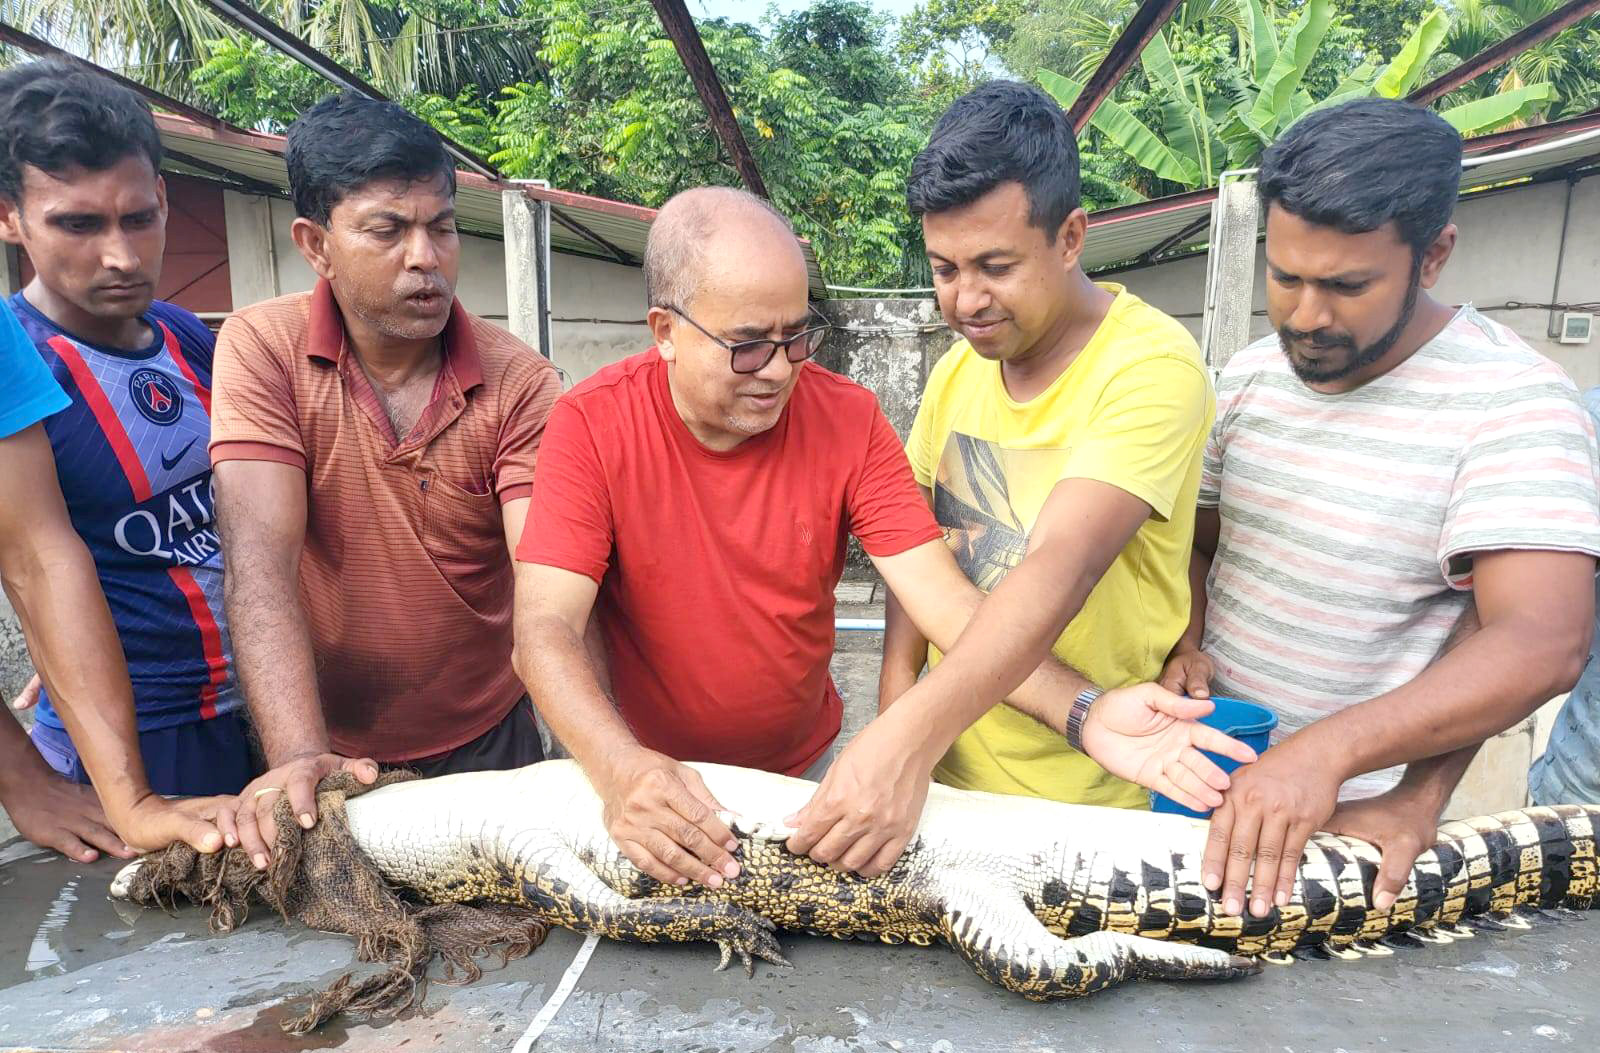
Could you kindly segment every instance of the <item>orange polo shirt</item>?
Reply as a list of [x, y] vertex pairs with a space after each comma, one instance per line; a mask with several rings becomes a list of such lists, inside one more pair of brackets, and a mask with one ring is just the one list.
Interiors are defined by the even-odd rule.
[[397, 436], [372, 385], [347, 345], [339, 309], [327, 282], [310, 292], [285, 296], [238, 311], [221, 329], [216, 351], [211, 460], [269, 460], [296, 466], [307, 473], [307, 530], [300, 565], [300, 594], [316, 658], [319, 692], [334, 751], [393, 763], [443, 753], [476, 738], [502, 720], [524, 692], [511, 665], [513, 578], [500, 505], [530, 494], [536, 456], [547, 417], [561, 390], [557, 372], [546, 359], [509, 334], [454, 306], [443, 335], [444, 361], [431, 399], [409, 436]]

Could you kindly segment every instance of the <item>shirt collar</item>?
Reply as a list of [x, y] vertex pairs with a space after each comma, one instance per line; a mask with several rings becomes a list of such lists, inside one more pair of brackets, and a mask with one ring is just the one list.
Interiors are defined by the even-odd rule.
[[[337, 364], [344, 347], [346, 335], [338, 306], [328, 280], [320, 279], [311, 294], [306, 354], [310, 357]], [[483, 381], [481, 360], [470, 316], [457, 300], [453, 300], [450, 314], [443, 332], [443, 344], [445, 357], [458, 384], [464, 392], [481, 385]]]

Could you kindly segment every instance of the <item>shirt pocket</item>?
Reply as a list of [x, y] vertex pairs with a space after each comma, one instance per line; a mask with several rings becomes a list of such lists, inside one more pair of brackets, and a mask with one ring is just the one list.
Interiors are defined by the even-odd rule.
[[431, 560], [464, 603], [481, 613], [488, 613], [511, 591], [512, 581], [499, 501], [491, 486], [487, 493], [476, 493], [451, 483], [442, 473], [434, 472], [424, 482], [421, 541]]

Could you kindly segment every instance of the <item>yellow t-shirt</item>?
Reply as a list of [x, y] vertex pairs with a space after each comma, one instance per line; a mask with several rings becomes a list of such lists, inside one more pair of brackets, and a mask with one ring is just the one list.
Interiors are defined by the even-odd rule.
[[[1216, 406], [1210, 380], [1193, 338], [1179, 323], [1114, 284], [1101, 285], [1116, 297], [1108, 315], [1080, 354], [1046, 391], [1024, 404], [1010, 398], [998, 363], [981, 358], [964, 339], [944, 355], [932, 371], [906, 447], [918, 483], [933, 490], [935, 514], [965, 574], [987, 593], [1023, 558], [1037, 513], [1057, 481], [1086, 478], [1115, 486], [1147, 502], [1154, 512], [1112, 564], [1053, 647], [1054, 654], [1104, 689], [1153, 680], [1189, 620], [1188, 572], [1203, 451]], [[1067, 745], [1064, 735], [1003, 704], [983, 716], [957, 740], [935, 771], [936, 779], [955, 787], [1137, 809], [1148, 805], [1147, 791], [1113, 776]]]

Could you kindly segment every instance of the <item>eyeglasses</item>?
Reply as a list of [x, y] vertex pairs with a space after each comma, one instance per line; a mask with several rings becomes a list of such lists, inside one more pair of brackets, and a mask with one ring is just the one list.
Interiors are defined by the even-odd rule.
[[[782, 340], [758, 339], [728, 343], [706, 329], [678, 307], [664, 303], [664, 308], [673, 311], [711, 340], [730, 352], [730, 363], [732, 371], [737, 374], [752, 374], [764, 369], [782, 348], [789, 362], [797, 364], [805, 361], [817, 353], [833, 326], [825, 322]], [[821, 321], [821, 316], [812, 308], [809, 316]]]

